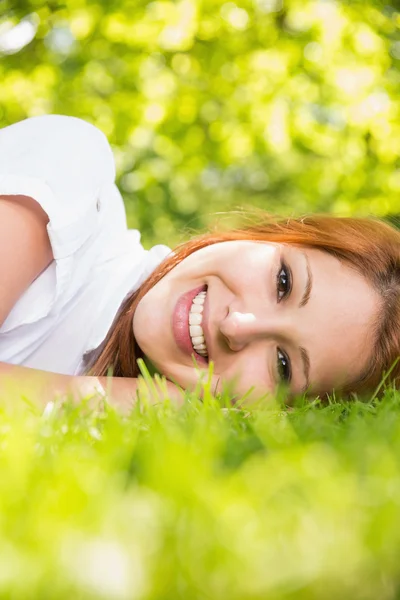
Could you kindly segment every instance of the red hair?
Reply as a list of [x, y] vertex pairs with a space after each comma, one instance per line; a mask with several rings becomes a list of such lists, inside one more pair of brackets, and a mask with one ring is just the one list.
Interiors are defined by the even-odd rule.
[[400, 231], [381, 221], [371, 218], [345, 218], [323, 215], [316, 215], [303, 218], [285, 219], [275, 219], [264, 215], [257, 224], [229, 231], [222, 231], [203, 234], [179, 245], [155, 270], [139, 289], [124, 301], [112, 326], [87, 372], [99, 376], [106, 375], [111, 367], [113, 376], [138, 377], [137, 358], [141, 357], [141, 352], [134, 339], [132, 323], [134, 313], [141, 298], [174, 267], [189, 255], [208, 245], [231, 240], [245, 240], [293, 244], [321, 250], [348, 264], [365, 277], [380, 296], [381, 302], [379, 317], [374, 326], [371, 358], [363, 374], [347, 384], [342, 393], [358, 393], [372, 390], [378, 386], [384, 373], [391, 371], [386, 380], [398, 386], [400, 378], [400, 365], [397, 361], [400, 355]]

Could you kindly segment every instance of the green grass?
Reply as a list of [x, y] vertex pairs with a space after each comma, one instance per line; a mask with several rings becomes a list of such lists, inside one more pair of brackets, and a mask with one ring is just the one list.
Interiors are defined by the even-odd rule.
[[3, 402], [0, 417], [0, 597], [16, 599], [111, 599], [175, 600], [210, 599], [248, 600], [349, 598], [378, 600], [400, 597], [400, 394], [388, 390], [381, 402], [299, 406], [289, 412], [272, 405], [250, 412], [222, 409], [211, 398], [202, 403], [193, 397], [180, 409], [164, 404], [140, 410], [139, 406], [127, 417], [106, 406], [91, 410], [84, 401], [80, 406], [50, 404], [42, 414], [20, 400]]

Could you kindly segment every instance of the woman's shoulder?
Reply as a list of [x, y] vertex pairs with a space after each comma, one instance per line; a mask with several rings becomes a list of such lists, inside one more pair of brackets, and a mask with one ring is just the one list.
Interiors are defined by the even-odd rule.
[[28, 163], [37, 169], [39, 162], [48, 161], [53, 165], [57, 161], [58, 170], [63, 167], [63, 161], [67, 161], [67, 168], [74, 164], [80, 172], [82, 165], [89, 169], [95, 167], [100, 177], [108, 176], [114, 179], [115, 175], [114, 160], [112, 150], [105, 134], [93, 124], [79, 118], [63, 115], [42, 115], [28, 118], [6, 127], [0, 130], [0, 156], [2, 161], [1, 165], [11, 165]]
[[[113, 154], [104, 134], [94, 126], [80, 119], [61, 115], [47, 115], [27, 119], [0, 131], [0, 195], [14, 199], [18, 196], [25, 196], [35, 201], [48, 216], [47, 230], [55, 263], [55, 282], [48, 290], [48, 303], [43, 302], [43, 294], [37, 305], [37, 311], [28, 318], [39, 320], [44, 317], [75, 284], [74, 272], [78, 262], [89, 269], [95, 257], [84, 251], [91, 246], [90, 241], [98, 237], [101, 230], [105, 229], [110, 236], [112, 232], [112, 221], [106, 218], [106, 209], [121, 213], [118, 220], [124, 222], [123, 203], [114, 190], [115, 169]], [[24, 313], [21, 320], [25, 323], [27, 318]]]
[[106, 137], [102, 131], [94, 125], [84, 119], [73, 116], [56, 114], [48, 114], [29, 117], [15, 123], [7, 125], [0, 130], [2, 136], [22, 135], [26, 132], [33, 133], [40, 133], [44, 134], [49, 133], [53, 135], [59, 132], [64, 132], [69, 136], [75, 135], [90, 136], [105, 140], [108, 144]]
[[29, 118], [0, 130], [0, 193], [4, 195], [9, 194], [22, 194], [32, 197], [42, 205], [46, 212], [53, 210], [54, 221], [60, 221], [60, 226], [74, 222], [75, 218], [87, 209], [94, 209], [98, 192], [106, 185], [112, 184], [115, 179], [115, 165], [112, 150], [103, 132], [93, 125], [75, 117], [60, 115], [44, 115]]

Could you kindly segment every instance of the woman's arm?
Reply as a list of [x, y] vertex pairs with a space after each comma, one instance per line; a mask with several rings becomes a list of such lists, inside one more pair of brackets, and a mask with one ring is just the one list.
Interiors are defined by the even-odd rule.
[[[46, 228], [48, 216], [34, 199], [24, 196], [0, 196], [0, 238], [1, 242], [0, 263], [0, 296], [0, 327], [19, 298], [29, 286], [50, 263], [53, 256]], [[79, 376], [68, 376], [4, 363], [0, 363], [0, 395], [4, 396], [3, 392], [10, 391], [9, 397], [26, 397], [38, 406], [44, 406], [57, 396], [70, 394], [77, 402], [85, 396], [96, 394], [100, 399], [102, 391], [101, 385], [111, 393], [115, 404], [128, 409], [136, 395], [138, 386], [138, 379], [102, 378]]]
[[50, 402], [62, 398], [70, 398], [75, 402], [80, 402], [83, 398], [93, 396], [95, 400], [99, 401], [106, 396], [112, 405], [123, 412], [128, 412], [140, 396], [153, 403], [157, 403], [168, 398], [178, 404], [182, 404], [183, 398], [181, 390], [173, 384], [165, 381], [162, 385], [162, 389], [152, 381], [150, 389], [143, 381], [136, 378], [79, 376], [66, 375], [0, 362], [0, 401], [9, 400], [13, 402], [19, 398], [25, 398], [39, 408], [43, 408]]
[[53, 259], [50, 243], [46, 228], [48, 217], [38, 204], [31, 198], [23, 196], [0, 196], [0, 238], [1, 242], [0, 263], [0, 310], [0, 327], [19, 298], [40, 273], [48, 266]]
[[96, 396], [99, 400], [108, 391], [112, 394], [114, 403], [123, 408], [129, 408], [135, 399], [138, 386], [138, 379], [123, 378], [79, 376], [66, 375], [0, 362], [0, 399], [13, 400], [24, 397], [38, 407], [43, 407], [49, 402], [69, 395], [76, 403], [88, 396]]

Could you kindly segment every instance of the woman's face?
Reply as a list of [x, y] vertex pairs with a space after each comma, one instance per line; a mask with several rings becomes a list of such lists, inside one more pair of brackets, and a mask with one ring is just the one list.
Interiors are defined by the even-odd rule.
[[[279, 383], [286, 383], [292, 396], [306, 390], [321, 394], [354, 379], [362, 373], [370, 357], [373, 324], [379, 310], [379, 297], [367, 280], [349, 266], [322, 251], [292, 245], [246, 241], [227, 241], [208, 246], [193, 253], [176, 266], [143, 297], [136, 310], [133, 322], [134, 335], [142, 351], [165, 376], [185, 388], [191, 388], [208, 368], [208, 360], [214, 363], [213, 387], [218, 390], [223, 382], [228, 382], [234, 394], [240, 396], [252, 389], [256, 397], [273, 391]], [[199, 369], [194, 368], [194, 355]]]

